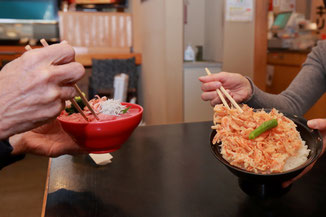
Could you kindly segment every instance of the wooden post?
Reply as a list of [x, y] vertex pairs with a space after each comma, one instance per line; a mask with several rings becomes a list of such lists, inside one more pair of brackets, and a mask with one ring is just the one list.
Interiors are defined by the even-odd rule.
[[[142, 84], [142, 91], [144, 103], [144, 119], [147, 125], [179, 123], [183, 122], [183, 0], [149, 0], [151, 1], [138, 2], [138, 7], [134, 6], [133, 14], [138, 13], [138, 27], [140, 32], [137, 36], [141, 36], [141, 41], [138, 45], [142, 53], [142, 70], [141, 74]], [[132, 3], [136, 4], [138, 0]]]
[[256, 0], [255, 3], [255, 31], [254, 54], [254, 74], [253, 78], [254, 82], [260, 89], [264, 90], [266, 89], [266, 85], [265, 83], [266, 79], [267, 63], [267, 42], [268, 20], [268, 8], [269, 0]]

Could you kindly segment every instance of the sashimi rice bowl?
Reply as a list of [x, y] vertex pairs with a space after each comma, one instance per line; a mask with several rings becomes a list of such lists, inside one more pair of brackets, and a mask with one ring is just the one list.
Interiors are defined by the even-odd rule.
[[57, 119], [58, 119], [63, 129], [81, 146], [85, 148], [88, 152], [97, 153], [103, 153], [115, 151], [120, 148], [122, 144], [126, 142], [126, 141], [134, 130], [139, 124], [142, 118], [143, 108], [139, 105], [130, 103], [122, 102], [104, 97], [97, 96], [88, 102], [98, 116], [99, 120], [96, 119], [87, 106], [84, 105], [80, 97], [76, 97], [75, 99], [79, 106], [82, 108], [87, 120], [79, 113], [75, 107], [68, 102], [66, 104], [66, 108]]
[[[258, 183], [265, 192], [271, 186], [270, 193], [276, 193], [282, 185], [282, 182], [290, 180], [299, 174], [305, 168], [317, 159], [321, 152], [322, 148], [322, 139], [319, 132], [308, 127], [304, 118], [293, 115], [282, 113], [275, 109], [265, 109], [255, 110], [246, 105], [242, 106], [243, 113], [236, 109], [229, 109], [222, 105], [216, 105], [214, 109], [214, 126], [212, 126], [213, 131], [211, 135], [211, 147], [214, 154], [230, 171], [240, 178], [239, 180], [240, 186], [246, 193], [258, 193], [249, 191], [256, 191], [261, 192], [256, 189]], [[250, 186], [248, 191], [248, 184]]]

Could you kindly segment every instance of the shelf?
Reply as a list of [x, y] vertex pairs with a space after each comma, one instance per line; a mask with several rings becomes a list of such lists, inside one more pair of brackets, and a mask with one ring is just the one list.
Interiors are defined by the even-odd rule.
[[103, 1], [105, 0], [99, 1], [93, 1], [87, 0], [85, 1], [77, 1], [76, 4], [76, 10], [79, 11], [95, 10], [98, 11], [104, 11], [107, 9], [114, 9], [118, 12], [124, 12], [124, 10], [128, 8], [128, 5], [126, 0], [122, 1]]
[[201, 68], [206, 67], [208, 68], [213, 67], [213, 68], [217, 67], [221, 68], [222, 67], [222, 63], [218, 62], [206, 61], [198, 61], [193, 62], [184, 62], [184, 68]]

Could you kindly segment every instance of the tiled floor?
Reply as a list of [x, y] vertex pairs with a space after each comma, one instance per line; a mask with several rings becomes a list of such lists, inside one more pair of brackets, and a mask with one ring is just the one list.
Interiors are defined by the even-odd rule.
[[1, 170], [0, 171], [0, 216], [7, 217], [37, 217], [41, 216], [41, 212], [46, 179], [47, 170], [48, 162], [48, 158], [32, 155], [27, 155], [24, 159], [9, 166]]

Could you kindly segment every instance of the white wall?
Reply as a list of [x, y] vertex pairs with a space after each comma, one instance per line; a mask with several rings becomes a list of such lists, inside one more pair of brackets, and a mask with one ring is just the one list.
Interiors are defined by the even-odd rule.
[[223, 45], [224, 31], [223, 27], [224, 21], [223, 14], [224, 16], [224, 5], [222, 0], [205, 0], [206, 3], [205, 8], [205, 38], [204, 55], [204, 59], [213, 61], [218, 62], [223, 62]]
[[239, 22], [224, 21], [224, 38], [223, 61], [223, 66], [221, 70], [231, 72], [236, 72], [253, 78], [254, 70], [254, 64], [255, 32], [255, 24], [254, 19], [250, 22], [245, 22], [237, 21]]
[[187, 22], [184, 26], [184, 44], [185, 48], [190, 43], [196, 51], [196, 45], [202, 45], [204, 52], [204, 60], [206, 60], [218, 62], [222, 62], [223, 50], [223, 0], [186, 0], [187, 6]]
[[184, 26], [184, 47], [188, 46], [186, 45], [191, 44], [195, 50], [195, 46], [200, 45], [204, 46], [205, 40], [205, 0], [186, 0], [187, 10], [187, 22]]

